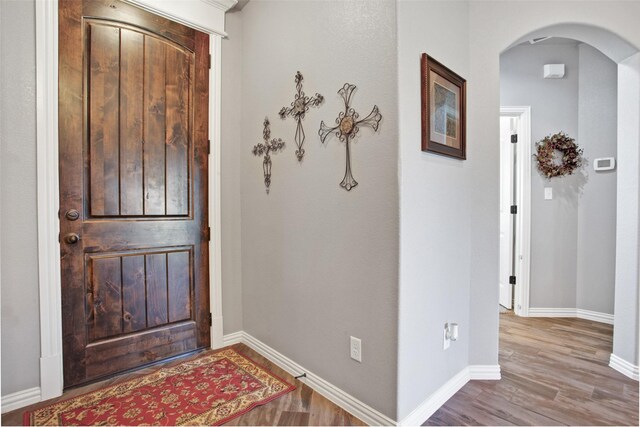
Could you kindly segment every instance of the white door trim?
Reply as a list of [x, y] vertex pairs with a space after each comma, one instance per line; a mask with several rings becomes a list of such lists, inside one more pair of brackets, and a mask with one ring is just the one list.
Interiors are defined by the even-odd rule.
[[[62, 395], [63, 389], [61, 289], [59, 230], [58, 212], [59, 208], [58, 145], [58, 0], [36, 1], [36, 42], [37, 174], [38, 240], [40, 341], [41, 354], [40, 361], [40, 377], [41, 401]], [[223, 346], [222, 325], [221, 277], [220, 188], [220, 90], [221, 84], [220, 59], [221, 35], [224, 30], [206, 31], [211, 34], [210, 51], [215, 62], [210, 74], [209, 119], [214, 159], [209, 159], [209, 223], [214, 231], [210, 248], [210, 307], [215, 326], [211, 329], [211, 347], [216, 348]], [[220, 12], [220, 4], [213, 0], [203, 1]], [[175, 20], [185, 23], [190, 18], [175, 16]], [[226, 4], [236, 4], [220, 0]], [[171, 18], [166, 12], [162, 15]]]
[[531, 211], [531, 155], [532, 151], [531, 132], [531, 106], [522, 106], [508, 107], [500, 107], [500, 117], [518, 117], [518, 142], [516, 172], [517, 198], [518, 213], [516, 217], [516, 287], [514, 295], [514, 311], [517, 316], [529, 316], [530, 259]]

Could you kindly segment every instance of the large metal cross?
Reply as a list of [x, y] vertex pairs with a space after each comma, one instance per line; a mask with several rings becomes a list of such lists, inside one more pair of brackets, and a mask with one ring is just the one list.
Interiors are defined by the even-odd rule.
[[302, 89], [302, 85], [303, 77], [299, 70], [296, 74], [295, 79], [297, 93], [295, 95], [294, 100], [291, 104], [291, 107], [282, 107], [279, 113], [280, 117], [284, 119], [288, 116], [292, 117], [296, 120], [297, 124], [295, 135], [295, 141], [298, 148], [295, 153], [299, 161], [302, 161], [305, 151], [303, 147], [305, 136], [302, 121], [311, 106], [316, 107], [323, 102], [324, 99], [322, 95], [316, 93], [314, 97], [307, 97]]
[[335, 131], [335, 134], [341, 142], [345, 142], [346, 146], [346, 167], [345, 174], [340, 186], [349, 191], [359, 184], [352, 175], [351, 166], [350, 145], [351, 139], [355, 137], [359, 130], [359, 126], [369, 126], [376, 132], [382, 117], [376, 104], [370, 114], [362, 120], [358, 120], [359, 114], [350, 106], [352, 93], [356, 89], [355, 85], [347, 83], [337, 93], [343, 97], [345, 106], [345, 110], [339, 113], [338, 117], [334, 122], [338, 125], [331, 128], [325, 125], [324, 121], [321, 122], [319, 133], [322, 143], [324, 143], [328, 135]]
[[272, 163], [270, 155], [271, 153], [275, 154], [283, 149], [286, 143], [279, 138], [276, 138], [271, 139], [270, 123], [267, 117], [265, 116], [263, 134], [264, 143], [260, 143], [254, 146], [252, 151], [255, 156], [262, 156], [264, 153], [263, 166], [264, 181], [266, 188], [266, 193], [269, 194], [270, 189], [269, 189], [271, 181], [271, 171]]

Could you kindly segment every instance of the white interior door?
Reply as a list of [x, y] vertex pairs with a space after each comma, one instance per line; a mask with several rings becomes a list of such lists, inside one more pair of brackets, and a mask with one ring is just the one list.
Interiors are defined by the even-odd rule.
[[513, 231], [513, 217], [510, 210], [514, 199], [513, 195], [514, 185], [514, 147], [516, 144], [511, 144], [511, 137], [513, 130], [517, 129], [517, 118], [513, 117], [500, 117], [500, 221], [500, 247], [499, 304], [508, 309], [512, 309], [512, 295], [513, 287], [509, 282], [509, 278], [512, 274], [513, 264], [513, 244], [514, 240]]

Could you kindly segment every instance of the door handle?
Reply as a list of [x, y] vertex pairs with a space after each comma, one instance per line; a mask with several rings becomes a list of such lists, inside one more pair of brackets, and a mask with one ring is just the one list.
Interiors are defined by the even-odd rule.
[[81, 238], [78, 234], [74, 233], [69, 233], [64, 237], [64, 241], [69, 244], [76, 244]]

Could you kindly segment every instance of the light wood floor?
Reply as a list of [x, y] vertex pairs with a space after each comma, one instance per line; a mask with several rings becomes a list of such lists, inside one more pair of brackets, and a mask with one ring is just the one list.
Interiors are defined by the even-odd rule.
[[499, 360], [503, 378], [498, 381], [470, 381], [430, 418], [424, 425], [623, 425], [638, 426], [638, 407], [639, 403], [638, 382], [631, 380], [608, 366], [612, 345], [612, 326], [580, 319], [523, 318], [508, 313], [500, 315], [500, 345]]
[[[260, 406], [237, 418], [224, 425], [365, 425], [363, 422], [318, 394], [304, 384], [296, 380], [286, 372], [243, 344], [238, 344], [230, 347], [250, 358], [276, 375], [297, 387], [295, 390], [264, 405]], [[140, 370], [135, 373], [127, 374], [115, 378], [65, 392], [60, 398], [54, 399], [7, 413], [2, 416], [2, 425], [22, 425], [22, 414], [27, 410], [47, 405], [56, 401], [66, 399], [104, 387], [118, 381], [125, 381], [135, 377], [155, 371], [161, 366], [171, 366], [198, 356], [197, 355]]]

